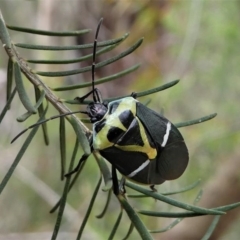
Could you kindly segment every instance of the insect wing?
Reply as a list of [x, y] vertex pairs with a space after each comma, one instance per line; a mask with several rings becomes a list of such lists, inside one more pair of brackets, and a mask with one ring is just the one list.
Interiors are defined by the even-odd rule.
[[134, 181], [139, 183], [152, 185], [153, 184], [160, 184], [164, 182], [165, 180], [160, 177], [159, 175], [153, 173], [156, 172], [155, 164], [156, 161], [152, 162], [149, 162], [147, 166], [144, 167], [145, 163], [146, 165], [148, 160], [146, 154], [140, 152], [126, 151], [119, 149], [115, 147], [110, 147], [100, 151], [100, 154], [106, 159], [114, 166], [118, 169], [118, 171], [130, 180]]
[[157, 171], [163, 179], [168, 180], [176, 179], [182, 175], [186, 168], [189, 160], [188, 151], [185, 143], [183, 138], [181, 134], [175, 126], [167, 119], [161, 115], [150, 109], [139, 102], [137, 102], [137, 117], [139, 118], [151, 137], [158, 150], [158, 155], [156, 159], [157, 160], [156, 165]]

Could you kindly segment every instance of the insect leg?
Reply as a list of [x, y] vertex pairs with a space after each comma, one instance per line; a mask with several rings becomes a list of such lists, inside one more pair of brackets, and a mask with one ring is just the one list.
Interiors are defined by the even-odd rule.
[[78, 100], [80, 104], [81, 103], [88, 97], [88, 96], [92, 94], [95, 90], [92, 90], [85, 95], [81, 97], [77, 97], [73, 99], [75, 100]]
[[102, 103], [103, 101], [100, 90], [97, 88], [95, 88], [96, 97], [98, 102]]
[[81, 97], [77, 97], [73, 99], [76, 100], [80, 101], [78, 102], [81, 103], [90, 95], [94, 92], [95, 92], [96, 101], [101, 103], [103, 102], [100, 91], [98, 90], [100, 89], [94, 88], [96, 89], [92, 90], [85, 95]]
[[133, 92], [131, 94], [131, 98], [132, 96], [135, 100], [137, 97], [137, 93]]
[[76, 167], [71, 171], [66, 174], [65, 173], [65, 177], [68, 177], [77, 172], [78, 172], [82, 165], [88, 158], [91, 154], [93, 150], [93, 140], [92, 136], [89, 140], [90, 144], [91, 152], [90, 154], [83, 154], [78, 163]]
[[154, 192], [157, 192], [157, 188], [156, 190], [155, 185], [150, 185], [150, 189]]
[[71, 171], [66, 174], [65, 173], [65, 177], [69, 177], [73, 174], [79, 171], [80, 168], [84, 161], [88, 160], [86, 159], [91, 155], [89, 154], [83, 154], [78, 163], [76, 167]]

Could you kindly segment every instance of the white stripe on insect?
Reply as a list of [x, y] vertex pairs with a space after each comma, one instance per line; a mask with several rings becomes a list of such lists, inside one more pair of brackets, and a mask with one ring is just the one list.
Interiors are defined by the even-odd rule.
[[148, 160], [146, 161], [135, 170], [127, 176], [127, 177], [131, 178], [137, 174], [139, 172], [145, 168], [150, 162], [150, 160]]
[[169, 135], [171, 128], [171, 124], [169, 121], [167, 124], [166, 132], [163, 138], [163, 141], [161, 145], [162, 147], [166, 147], [165, 146], [169, 137]]

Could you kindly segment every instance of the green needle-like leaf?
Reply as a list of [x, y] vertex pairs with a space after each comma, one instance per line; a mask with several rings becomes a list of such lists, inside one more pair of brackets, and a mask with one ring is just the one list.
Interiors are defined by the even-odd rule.
[[179, 218], [175, 220], [165, 228], [164, 228], [160, 230], [151, 230], [148, 232], [153, 233], [160, 233], [165, 232], [171, 229], [183, 220], [184, 219]]
[[198, 193], [195, 199], [194, 200], [193, 205], [197, 205], [201, 199], [203, 194], [203, 190], [201, 189]]
[[[102, 78], [101, 78], [94, 82], [95, 85], [102, 84], [106, 82], [113, 81], [111, 80], [119, 79], [119, 78], [124, 76], [134, 71], [139, 68], [140, 64], [136, 64], [138, 65], [134, 65], [134, 66], [112, 75]], [[85, 88], [90, 86], [93, 84], [90, 82], [86, 82], [88, 83], [84, 83], [72, 85], [60, 87], [54, 88], [50, 88], [54, 91], [64, 91], [76, 89]]]
[[102, 212], [95, 217], [97, 218], [103, 218], [103, 217], [105, 214], [107, 210], [111, 199], [112, 194], [112, 190], [111, 188], [108, 192], [108, 194], [106, 202], [104, 208]]
[[170, 192], [161, 193], [161, 194], [166, 196], [168, 195], [172, 195], [182, 193], [193, 189], [200, 184], [201, 180], [200, 178], [199, 180], [198, 180], [192, 184], [179, 190]]
[[16, 120], [19, 122], [23, 122], [29, 118], [32, 114], [33, 113], [27, 112], [18, 117], [17, 118]]
[[7, 30], [6, 25], [5, 23], [2, 15], [0, 11], [0, 38], [4, 46], [5, 44], [6, 46], [6, 47], [10, 48], [11, 46], [11, 40], [9, 34]]
[[[83, 56], [79, 58], [74, 59], [56, 60], [25, 60], [30, 63], [43, 64], [69, 64], [76, 63], [88, 60], [88, 59], [92, 59], [93, 54], [90, 54]], [[111, 50], [115, 48], [123, 41], [128, 37], [128, 34], [125, 34], [121, 41], [116, 44], [105, 47], [101, 49], [96, 52], [96, 56], [100, 55]]]
[[[146, 91], [135, 93], [137, 97], [141, 97], [145, 96], [161, 91], [165, 90], [175, 85], [179, 82], [179, 80], [175, 80], [173, 81], [156, 88], [151, 89]], [[130, 95], [120, 96], [121, 97], [107, 98], [103, 100], [109, 102], [116, 100], [131, 96], [131, 93]], [[71, 104], [79, 104], [79, 101], [77, 100], [67, 100], [61, 99], [62, 101], [63, 102]], [[84, 100], [81, 104], [88, 104], [92, 101], [88, 100]]]
[[208, 240], [211, 236], [215, 229], [219, 221], [221, 216], [215, 216], [212, 222], [207, 231], [201, 240]]
[[40, 92], [40, 95], [37, 101], [35, 106], [34, 106], [37, 110], [40, 106], [41, 105], [42, 105], [44, 98], [45, 100], [45, 96], [46, 94], [44, 90]]
[[[93, 48], [93, 43], [87, 44], [78, 45], [66, 46], [53, 46], [41, 45], [37, 45], [21, 43], [17, 43], [13, 45], [17, 46], [16, 47], [28, 49], [37, 50], [43, 50], [54, 51], [71, 50], [77, 50], [84, 49]], [[123, 37], [117, 39], [113, 39], [97, 43], [97, 47], [105, 47], [105, 46], [117, 44], [118, 42], [122, 41], [123, 38], [125, 38], [125, 34]]]
[[27, 91], [25, 89], [22, 78], [20, 68], [17, 62], [14, 62], [14, 69], [15, 81], [18, 94], [21, 101], [23, 105], [26, 109], [29, 112], [35, 114], [37, 111], [35, 107], [32, 104], [27, 94]]
[[[199, 180], [188, 186], [179, 190], [170, 192], [162, 193], [161, 194], [166, 196], [167, 195], [172, 195], [185, 192], [190, 190], [196, 187], [201, 182], [200, 178]], [[151, 196], [147, 196], [144, 194], [128, 194], [130, 195], [126, 195], [130, 198], [147, 198]]]
[[[35, 126], [37, 127], [33, 128], [25, 141], [16, 157], [10, 168], [5, 176], [2, 181], [0, 185], [0, 195], [3, 190], [8, 182], [8, 181], [12, 175], [14, 171], [21, 159], [28, 147], [31, 142], [37, 131], [39, 126]], [[44, 116], [45, 115], [47, 111], [47, 106], [44, 113], [44, 115], [38, 120], [41, 121]]]
[[[158, 230], [152, 230], [149, 232], [154, 233], [158, 233], [165, 232], [171, 229], [183, 220], [183, 218], [178, 218], [176, 219], [170, 224], [166, 227], [162, 229]], [[200, 200], [202, 195], [202, 191], [201, 189], [194, 200], [193, 204], [196, 205]]]
[[185, 122], [178, 123], [174, 124], [177, 128], [185, 127], [188, 126], [201, 123], [209, 120], [217, 116], [217, 113], [212, 114], [208, 115], [207, 116], [192, 120]]
[[79, 142], [85, 154], [90, 155], [91, 151], [90, 149], [89, 142], [85, 134], [81, 128], [78, 122], [72, 117], [70, 118], [70, 122], [79, 140]]
[[[209, 215], [207, 214], [208, 213], [204, 214], [193, 212], [163, 212], [149, 211], [139, 210], [138, 213], [149, 216], [153, 217], [157, 217], [174, 218], [179, 218], [194, 217], [206, 215]], [[234, 209], [240, 206], [240, 202], [232, 204], [231, 204], [215, 208], [213, 208], [213, 210], [222, 211], [224, 212], [227, 211]]]
[[40, 30], [36, 29], [27, 28], [15, 26], [13, 26], [6, 24], [7, 28], [12, 30], [22, 32], [34, 34], [40, 35], [51, 36], [58, 36], [62, 37], [69, 36], [78, 36], [87, 33], [91, 31], [91, 29], [78, 30], [72, 31], [65, 31], [61, 32], [53, 31]]
[[220, 215], [225, 214], [224, 212], [215, 210], [213, 209], [208, 209], [195, 206], [188, 204], [183, 203], [155, 192], [148, 190], [137, 185], [129, 182], [126, 182], [126, 186], [137, 191], [152, 197], [155, 199], [162, 201], [174, 206], [181, 208], [198, 213], [216, 215]]
[[61, 180], [64, 180], [65, 171], [66, 157], [66, 135], [65, 122], [65, 118], [60, 118], [59, 134], [60, 146], [61, 165]]
[[142, 239], [147, 240], [151, 240], [153, 239], [151, 235], [149, 233], [147, 229], [137, 214], [128, 202], [122, 195], [118, 195], [117, 197], [122, 207], [123, 207], [131, 221], [140, 235]]
[[10, 105], [16, 93], [17, 92], [16, 87], [15, 87], [8, 100], [0, 115], [0, 122], [1, 124], [2, 120], [4, 117], [6, 113], [9, 108]]
[[[41, 123], [41, 126], [43, 134], [44, 141], [46, 146], [50, 145], [49, 144], [49, 140], [47, 127], [47, 123], [43, 123], [42, 125]], [[41, 91], [40, 91], [38, 87], [34, 86], [35, 94], [35, 98], [37, 103], [41, 97], [43, 93], [44, 92], [45, 94], [45, 91]], [[37, 109], [38, 110], [38, 114], [40, 117], [43, 113], [44, 109], [43, 103], [41, 103]], [[45, 120], [45, 119], [46, 118], [42, 119]]]
[[[60, 205], [57, 218], [54, 229], [51, 240], [55, 240], [56, 239], [59, 231], [65, 206], [67, 198], [67, 194], [68, 194], [71, 181], [71, 176], [67, 178], [66, 179], [66, 180], [62, 196], [60, 201]], [[71, 161], [69, 167], [69, 172], [73, 170], [74, 162], [75, 161], [78, 149], [78, 140], [76, 137], [75, 145], [74, 147], [72, 156]]]
[[[35, 109], [38, 109], [42, 103], [45, 98], [45, 91], [42, 91], [40, 94], [40, 96], [37, 102], [34, 106]], [[31, 112], [27, 112], [17, 118], [18, 123], [19, 122], [23, 122], [24, 121], [28, 118], [34, 113]]]
[[88, 118], [80, 118], [81, 122], [86, 123], [91, 123], [90, 119]]
[[[76, 181], [77, 181], [79, 176], [80, 176], [80, 174], [82, 171], [87, 161], [84, 161], [79, 170], [74, 176], [69, 186], [68, 192], [70, 192], [70, 191], [74, 185]], [[50, 213], [54, 213], [58, 208], [60, 204], [61, 200], [61, 197], [59, 200], [50, 211]]]
[[[165, 90], [175, 85], [179, 82], [179, 80], [175, 80], [173, 81], [156, 88], [150, 89], [146, 91], [138, 92], [135, 93], [137, 98], [145, 96]], [[113, 98], [103, 99], [109, 102], [112, 101], [127, 97], [131, 96], [132, 95], [127, 95], [125, 96]]]
[[136, 97], [138, 97], [136, 98], [146, 96], [154, 93], [158, 93], [157, 92], [165, 90], [177, 84], [180, 80], [175, 80], [173, 81], [172, 81], [161, 86], [156, 88], [145, 91], [140, 92], [136, 93]]
[[84, 218], [81, 226], [76, 240], [80, 240], [84, 229], [90, 214], [94, 203], [98, 192], [102, 181], [102, 177], [100, 176], [99, 180], [96, 187], [92, 197], [90, 201], [90, 203]]
[[150, 196], [147, 196], [143, 194], [127, 194], [127, 197], [130, 198], [150, 198]]
[[112, 187], [112, 175], [106, 162], [104, 158], [97, 152], [93, 152], [93, 154], [96, 160], [103, 177], [105, 185], [103, 189], [103, 191], [109, 191]]
[[124, 240], [128, 239], [128, 238], [131, 234], [134, 228], [134, 226], [132, 222], [131, 223], [129, 229], [126, 235], [123, 239]]
[[[13, 74], [13, 63], [10, 57], [8, 60], [7, 75], [7, 80], [6, 95], [6, 100], [8, 101], [9, 98], [11, 94], [12, 90]], [[10, 106], [9, 104], [9, 108], [10, 110]]]
[[109, 237], [108, 240], [110, 240], [114, 239], [115, 234], [118, 228], [122, 218], [123, 209], [121, 208], [120, 212], [116, 221]]
[[137, 212], [143, 215], [154, 217], [158, 217], [171, 218], [180, 218], [193, 217], [202, 216], [205, 214], [201, 214], [192, 212], [164, 212], [148, 211], [141, 210]]
[[[131, 47], [125, 51], [116, 56], [98, 63], [95, 65], [95, 69], [100, 68], [102, 67], [110, 64], [128, 55], [135, 50], [140, 46], [143, 40], [144, 39], [140, 39]], [[64, 76], [68, 76], [77, 74], [89, 71], [91, 71], [92, 67], [93, 66], [89, 66], [83, 68], [74, 70], [59, 72], [45, 72], [35, 71], [35, 73], [42, 76], [55, 77]]]

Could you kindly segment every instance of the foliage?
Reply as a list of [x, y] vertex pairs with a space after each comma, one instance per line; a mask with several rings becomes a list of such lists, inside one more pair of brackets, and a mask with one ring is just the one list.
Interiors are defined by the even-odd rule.
[[[60, 76], [67, 75], [89, 71], [91, 67], [85, 67], [81, 69], [49, 73], [43, 73], [43, 71], [36, 71], [27, 67], [25, 60], [22, 59], [22, 55], [17, 52], [15, 46], [31, 48], [32, 46], [20, 44], [12, 45], [12, 42], [5, 27], [4, 22], [1, 22], [1, 38], [5, 46], [6, 51], [9, 57], [8, 70], [8, 81], [7, 94], [8, 104], [6, 104], [1, 116], [3, 117], [6, 112], [9, 108], [17, 90], [18, 95], [27, 112], [18, 117], [20, 121], [25, 120], [35, 112], [38, 110], [41, 117], [44, 118], [47, 104], [49, 102], [61, 113], [66, 113], [70, 110], [66, 107], [65, 103], [77, 103], [73, 101], [61, 99], [54, 94], [53, 90], [66, 90], [65, 86], [50, 88], [47, 85], [39, 75], [46, 76]], [[87, 138], [90, 133], [87, 127], [78, 118], [74, 116], [67, 118], [72, 126], [84, 152], [89, 152], [89, 150]], [[70, 150], [65, 149], [69, 138], [75, 139], [72, 135], [68, 138], [65, 133], [71, 130], [66, 130], [63, 120], [61, 120], [60, 136], [61, 152], [61, 165], [62, 166], [61, 175], [62, 179], [65, 172], [64, 168], [66, 159], [66, 156], [69, 156]], [[12, 166], [8, 172], [2, 183], [1, 191], [10, 177], [25, 151], [38, 128], [33, 128], [18, 154]], [[222, 214], [222, 211], [226, 211], [238, 205], [233, 205], [220, 209], [205, 210], [205, 212], [200, 208], [192, 208], [193, 212], [181, 213], [174, 215], [174, 217], [178, 217], [176, 223], [180, 222], [181, 217], [185, 217], [189, 214], [216, 214]], [[141, 192], [145, 195], [149, 194], [156, 199], [161, 201], [165, 200], [170, 204], [176, 205], [181, 208], [186, 207], [189, 211], [189, 205], [170, 199], [164, 197], [160, 194], [151, 195], [152, 193], [143, 188], [135, 186], [128, 182], [128, 187], [137, 189], [137, 191]], [[119, 195], [117, 198], [126, 212], [140, 233], [144, 226], [137, 227], [139, 219], [134, 217], [135, 215], [131, 206], [126, 199]], [[98, 155], [94, 155], [104, 177], [106, 186], [105, 191], [111, 192], [109, 184], [109, 171], [103, 160]], [[33, 97], [29, 95], [29, 91], [24, 88], [23, 82], [24, 80], [28, 80], [34, 85], [37, 102], [33, 104]], [[102, 44], [108, 44], [104, 48], [110, 51], [114, 45], [115, 48], [120, 42], [124, 41], [127, 35], [124, 35], [115, 42], [110, 41]], [[62, 205], [60, 206], [58, 218], [53, 236], [56, 236], [58, 229], [56, 228], [60, 227], [59, 222], [64, 209], [65, 201], [62, 201]], [[109, 81], [135, 70], [138, 66], [137, 65], [130, 68], [123, 73], [117, 73], [120, 75], [107, 76]], [[66, 198], [70, 182], [65, 182], [64, 192], [62, 198], [62, 200]], [[46, 125], [43, 125], [43, 130], [45, 142], [48, 145], [48, 139], [52, 133], [47, 137]], [[71, 86], [71, 89], [78, 89], [78, 87], [87, 87], [86, 82], [77, 86]], [[121, 210], [115, 226], [117, 226], [122, 216], [122, 208]], [[113, 237], [117, 227], [114, 227], [110, 237]], [[102, 61], [97, 67], [102, 67], [106, 62]], [[100, 187], [100, 179], [95, 190], [98, 191]], [[186, 123], [179, 123], [178, 126], [184, 126], [189, 124], [185, 122]], [[141, 44], [141, 40], [136, 42], [136, 47]], [[196, 123], [202, 120], [202, 118], [196, 120], [192, 123]], [[74, 148], [72, 160], [77, 150]], [[82, 179], [88, 179], [86, 175], [82, 175]], [[207, 119], [214, 117], [216, 115], [209, 115]], [[117, 57], [109, 60], [110, 62], [116, 60]], [[25, 29], [17, 29], [23, 33]], [[154, 216], [154, 212], [150, 212], [150, 216]], [[147, 232], [145, 228], [142, 234], [146, 234]], [[21, 77], [23, 73], [26, 77], [26, 79]], [[16, 84], [16, 90], [11, 86]], [[90, 195], [89, 191], [84, 195], [88, 196]], [[39, 63], [45, 61], [45, 59], [38, 61]], [[166, 230], [173, 226], [174, 224], [166, 228]], [[172, 85], [178, 82], [174, 81], [173, 80]], [[131, 230], [133, 225], [129, 223]], [[38, 34], [39, 32], [34, 31], [34, 34]], [[86, 33], [87, 31], [81, 31], [81, 33]], [[72, 59], [69, 61], [73, 62], [76, 60]], [[51, 63], [48, 59], [47, 65]], [[12, 84], [13, 76], [15, 81]], [[145, 211], [140, 211], [141, 215]], [[33, 62], [31, 59], [27, 62]], [[169, 211], [167, 216], [170, 217]], [[168, 24], [172, 24], [170, 20]], [[103, 53], [105, 50], [99, 53], [99, 54]], [[163, 90], [167, 85], [164, 85]], [[163, 228], [158, 231], [163, 231]], [[88, 47], [92, 46], [90, 43]], [[49, 45], [48, 49], [52, 47]], [[88, 216], [86, 215], [86, 221]], [[125, 227], [125, 233], [127, 233]], [[77, 177], [73, 180], [74, 182]], [[81, 59], [85, 60], [86, 58]]]

